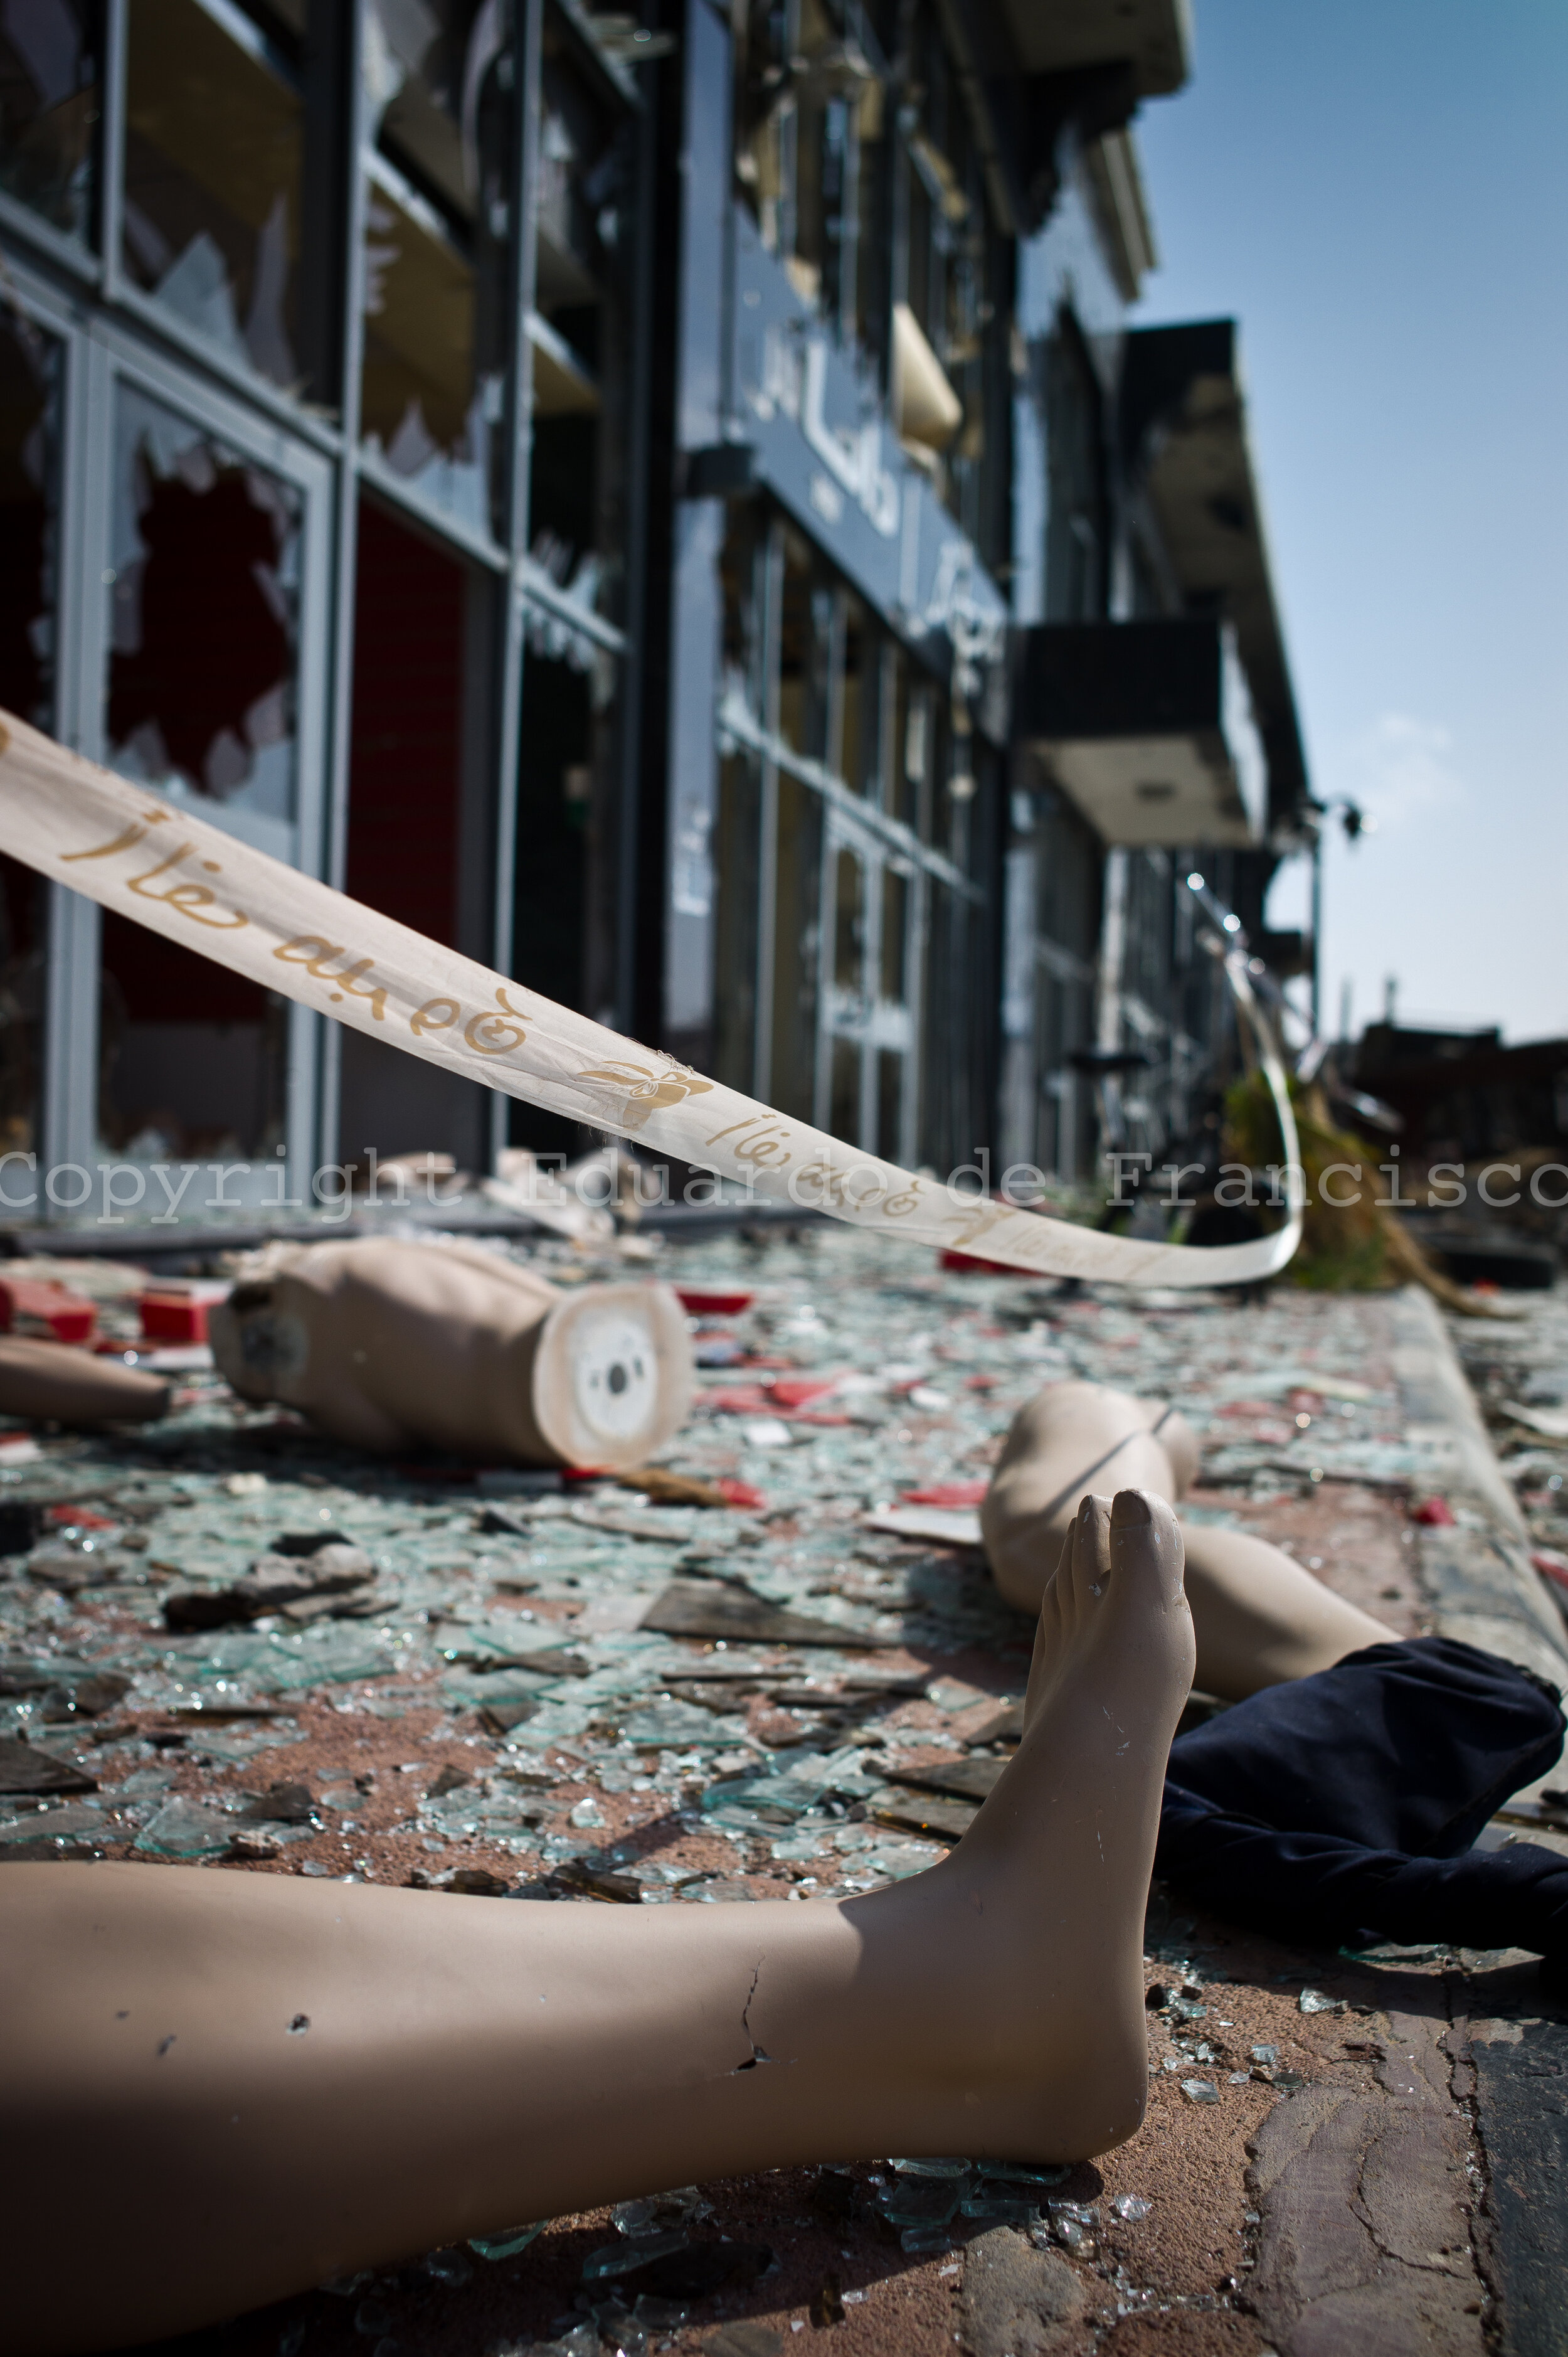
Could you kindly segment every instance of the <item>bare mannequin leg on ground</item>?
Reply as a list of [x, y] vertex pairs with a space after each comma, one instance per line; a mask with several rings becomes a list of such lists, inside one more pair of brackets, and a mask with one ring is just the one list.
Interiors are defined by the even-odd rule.
[[808, 2161], [908, 2152], [1075, 2160], [1122, 2142], [1141, 2123], [1147, 2083], [1141, 1937], [1170, 1738], [1192, 1679], [1179, 1528], [1165, 1502], [1127, 1491], [1085, 1501], [1044, 1594], [1028, 1720], [1019, 1750], [959, 1847], [929, 1872], [862, 1898], [710, 1909], [518, 1905], [242, 1873], [133, 1866], [14, 1865], [0, 1886], [0, 2104], [6, 2126], [3, 2209], [15, 2247], [28, 2254], [8, 2290], [9, 2347], [34, 2357], [173, 2334], [354, 2270], [511, 2224], [703, 2179]]
[[[1176, 1409], [1084, 1382], [1065, 1382], [1044, 1388], [1015, 1417], [982, 1511], [983, 1535], [991, 1566], [1003, 1595], [1019, 1609], [1036, 1611], [1064, 1531], [1090, 1484], [1133, 1484], [1176, 1504], [1196, 1477], [1199, 1453], [1192, 1429]], [[1337, 1596], [1282, 1550], [1245, 1533], [1184, 1524], [1187, 1590], [1196, 1629], [1197, 1688], [1232, 1702], [1265, 1687], [1316, 1674], [1361, 1648], [1393, 1640], [1398, 1633]]]

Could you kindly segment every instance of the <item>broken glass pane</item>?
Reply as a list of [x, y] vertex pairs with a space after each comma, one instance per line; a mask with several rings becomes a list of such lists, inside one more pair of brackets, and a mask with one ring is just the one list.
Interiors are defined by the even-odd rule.
[[174, 798], [208, 797], [278, 825], [294, 820], [296, 763], [295, 705], [302, 499], [295, 489], [174, 412], [128, 386], [117, 400], [109, 573], [111, 658], [107, 725], [110, 762], [122, 772]]
[[123, 263], [129, 278], [190, 328], [280, 387], [293, 388], [301, 375], [296, 307], [300, 232], [304, 109], [296, 72], [259, 24], [231, 1], [220, 11], [191, 0], [139, 0], [128, 16]]
[[512, 67], [501, 10], [448, 0], [372, 0], [366, 19], [365, 78], [378, 143], [367, 167], [362, 427], [368, 448], [419, 496], [486, 535], [499, 532], [500, 435], [507, 360], [508, 154], [510, 141]]
[[479, 2256], [493, 2263], [510, 2257], [527, 2247], [543, 2230], [549, 2220], [541, 2221], [503, 2230], [493, 2235], [469, 2237], [468, 2246]]
[[91, 230], [93, 146], [99, 103], [98, 10], [87, 0], [13, 0], [0, 14], [0, 188], [66, 234], [85, 240]]
[[[0, 607], [0, 705], [48, 731], [55, 725], [55, 617], [59, 473], [59, 345], [15, 310], [0, 320], [0, 520], [7, 555]], [[29, 1151], [35, 1145], [44, 958], [44, 888], [34, 871], [6, 857], [0, 865], [0, 1150]]]
[[581, 2278], [585, 2283], [620, 2276], [640, 2267], [650, 2261], [688, 2250], [690, 2238], [679, 2231], [627, 2236], [618, 2242], [596, 2248], [584, 2261]]
[[877, 2198], [878, 2210], [891, 2222], [899, 2226], [945, 2223], [957, 2213], [964, 2195], [964, 2179], [903, 2176]]
[[199, 1803], [177, 1797], [168, 1801], [139, 1832], [134, 1846], [137, 1850], [157, 1855], [182, 1857], [213, 1855], [229, 1847], [232, 1830], [215, 1812]]

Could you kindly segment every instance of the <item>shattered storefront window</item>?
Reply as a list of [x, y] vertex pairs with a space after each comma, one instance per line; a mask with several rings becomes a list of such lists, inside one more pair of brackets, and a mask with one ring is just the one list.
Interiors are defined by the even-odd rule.
[[[304, 502], [295, 489], [138, 392], [121, 388], [115, 427], [106, 734], [113, 765], [174, 801], [221, 805], [229, 822], [285, 857], [293, 855], [297, 784], [296, 696], [298, 578]], [[100, 1130], [104, 1140], [131, 1159], [154, 1161], [207, 1152], [243, 1156], [273, 1152], [282, 1140], [288, 1009], [274, 995], [120, 916], [105, 916], [100, 1024]]]
[[379, 126], [377, 148], [369, 160], [364, 258], [363, 434], [368, 449], [419, 496], [478, 533], [502, 537], [497, 511], [507, 356], [507, 177], [512, 66], [499, 11], [451, 0], [439, 10], [417, 0], [395, 8], [378, 0], [367, 15], [365, 68], [370, 105]]
[[[47, 729], [53, 724], [55, 706], [55, 607], [58, 561], [59, 345], [18, 314], [0, 320], [0, 511], [8, 561], [0, 571], [0, 705]], [[33, 870], [7, 857], [0, 860], [0, 1151], [26, 1151], [34, 1146], [44, 976], [44, 884]]]
[[0, 16], [0, 188], [66, 234], [85, 239], [91, 227], [93, 153], [99, 109], [99, 62], [91, 0], [8, 0]]
[[296, 628], [302, 503], [298, 491], [160, 404], [123, 387], [116, 414], [111, 568], [111, 654], [107, 724], [110, 759], [118, 770], [172, 795], [199, 794], [280, 823], [295, 818]]
[[304, 142], [303, 96], [288, 64], [249, 16], [230, 6], [220, 15], [188, 0], [140, 0], [129, 13], [122, 264], [131, 280], [191, 328], [275, 384], [293, 389], [301, 375], [297, 316]]

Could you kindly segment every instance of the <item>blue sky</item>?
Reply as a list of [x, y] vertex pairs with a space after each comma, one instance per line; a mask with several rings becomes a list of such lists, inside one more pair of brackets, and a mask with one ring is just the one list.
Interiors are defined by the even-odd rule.
[[[1382, 1009], [1386, 975], [1397, 976], [1401, 1016], [1499, 1023], [1510, 1040], [1568, 1033], [1568, 5], [1539, 0], [1197, 0], [1194, 79], [1179, 96], [1145, 105], [1136, 125], [1163, 267], [1148, 280], [1137, 323], [1225, 314], [1239, 318], [1252, 438], [1314, 787], [1321, 799], [1351, 795], [1377, 817], [1377, 833], [1350, 850], [1336, 829], [1326, 867], [1324, 1013], [1337, 1026], [1343, 980], [1352, 984], [1355, 1028]], [[1273, 920], [1300, 921], [1297, 878], [1275, 886]]]

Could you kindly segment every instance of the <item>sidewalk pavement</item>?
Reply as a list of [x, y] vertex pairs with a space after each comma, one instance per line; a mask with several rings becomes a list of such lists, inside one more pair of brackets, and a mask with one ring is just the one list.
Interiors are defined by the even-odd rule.
[[[1423, 1296], [1128, 1296], [956, 1271], [875, 1239], [816, 1228], [665, 1245], [648, 1265], [682, 1286], [731, 1284], [754, 1304], [704, 1329], [704, 1401], [665, 1462], [732, 1495], [725, 1509], [655, 1503], [608, 1483], [537, 1492], [504, 1474], [356, 1458], [198, 1373], [168, 1422], [124, 1438], [0, 1446], [0, 1522], [16, 1547], [0, 1581], [0, 1703], [81, 1790], [0, 1804], [0, 1857], [116, 1856], [430, 1886], [585, 1903], [721, 1903], [872, 1888], [929, 1865], [968, 1821], [962, 1775], [1001, 1757], [998, 1715], [1022, 1694], [1031, 1629], [996, 1598], [977, 1552], [916, 1534], [881, 1510], [910, 1499], [954, 1543], [1013, 1412], [1044, 1383], [1071, 1373], [1181, 1400], [1206, 1448], [1188, 1517], [1258, 1530], [1405, 1635], [1437, 1629], [1568, 1679], [1561, 1615], [1530, 1560], [1561, 1493], [1505, 1480], [1441, 1319]], [[1145, 1978], [1166, 1994], [1152, 2015], [1149, 2119], [1128, 2147], [1054, 2183], [918, 2179], [884, 2163], [793, 2170], [682, 2191], [666, 2212], [596, 2212], [330, 2287], [202, 2337], [228, 2357], [345, 2357], [369, 2341], [389, 2357], [496, 2357], [536, 2343], [764, 2357], [826, 2330], [845, 2357], [1237, 2357], [1558, 2351], [1566, 2022], [1519, 1956], [1384, 1950], [1368, 1958], [1293, 1951], [1195, 1914], [1155, 1889]], [[220, 1589], [277, 1544], [327, 1532], [365, 1549], [374, 1574], [355, 1588], [247, 1626], [174, 1636], [164, 1623], [171, 1592]], [[1526, 1326], [1466, 1331], [1490, 1400], [1524, 1382], [1548, 1406], [1557, 1329], [1549, 1303]], [[585, 2280], [585, 2260], [656, 2224], [686, 2242], [664, 2261]], [[547, 1244], [530, 1256], [563, 1280], [626, 1271]], [[1488, 1839], [1560, 1837], [1499, 1820]]]

